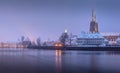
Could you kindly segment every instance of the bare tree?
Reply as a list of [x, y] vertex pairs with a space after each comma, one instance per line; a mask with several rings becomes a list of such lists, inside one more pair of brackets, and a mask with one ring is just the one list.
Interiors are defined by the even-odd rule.
[[21, 36], [21, 41], [22, 43], [25, 39], [25, 37], [23, 36]]
[[67, 41], [69, 37], [70, 36], [66, 33], [62, 33], [62, 34], [59, 39], [61, 43], [65, 46]]
[[39, 38], [41, 37], [37, 38], [36, 42], [37, 40], [37, 45], [40, 46], [41, 46], [41, 38]]

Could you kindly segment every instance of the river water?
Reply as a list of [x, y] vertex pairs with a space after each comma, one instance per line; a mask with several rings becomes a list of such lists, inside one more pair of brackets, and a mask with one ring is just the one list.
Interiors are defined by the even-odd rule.
[[120, 52], [118, 51], [114, 52], [116, 51], [75, 51], [77, 50], [73, 51], [69, 50], [64, 51], [60, 50], [49, 50], [31, 49], [25, 49], [5, 48], [1, 48], [0, 51], [0, 73], [120, 73]]

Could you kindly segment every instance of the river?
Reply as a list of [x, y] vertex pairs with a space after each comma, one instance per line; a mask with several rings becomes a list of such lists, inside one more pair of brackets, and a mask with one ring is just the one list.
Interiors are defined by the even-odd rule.
[[63, 51], [61, 50], [49, 50], [31, 49], [23, 49], [15, 48], [1, 48], [0, 51], [0, 73], [120, 73], [120, 52], [118, 51], [80, 51], [74, 50], [76, 51], [70, 50]]

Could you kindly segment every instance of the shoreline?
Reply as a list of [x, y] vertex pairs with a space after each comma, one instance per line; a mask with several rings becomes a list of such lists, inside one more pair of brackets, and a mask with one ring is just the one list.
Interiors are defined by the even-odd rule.
[[50, 50], [74, 50], [87, 51], [120, 51], [120, 46], [114, 46], [110, 47], [112, 46], [100, 47], [74, 47], [68, 46], [64, 47], [66, 46], [62, 47], [50, 46], [30, 46], [32, 47], [28, 47], [28, 49], [37, 49]]

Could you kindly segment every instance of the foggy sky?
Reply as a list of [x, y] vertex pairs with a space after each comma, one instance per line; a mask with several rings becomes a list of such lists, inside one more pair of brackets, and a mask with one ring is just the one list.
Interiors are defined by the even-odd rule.
[[99, 26], [99, 31], [102, 32], [120, 32], [120, 0], [0, 0], [0, 42], [3, 41], [18, 41], [18, 39], [22, 36], [29, 37], [30, 39], [34, 39], [40, 36], [43, 41], [50, 39], [51, 40], [57, 40], [58, 38], [64, 30], [64, 29], [68, 29], [68, 32], [71, 33], [78, 35], [79, 35], [81, 31], [85, 31], [88, 32], [91, 19], [91, 12], [93, 8], [96, 12], [97, 21]]

